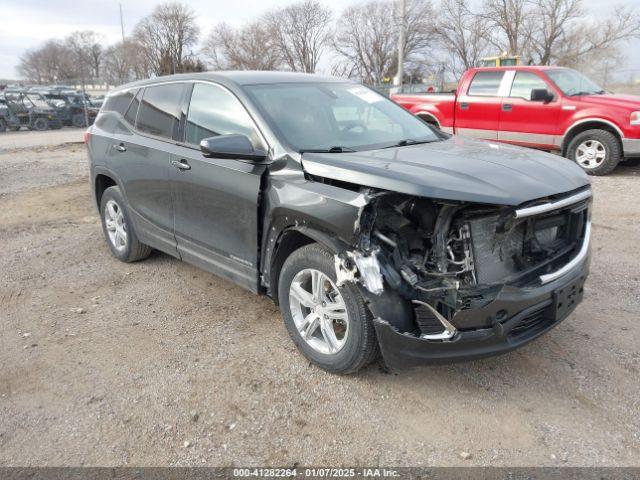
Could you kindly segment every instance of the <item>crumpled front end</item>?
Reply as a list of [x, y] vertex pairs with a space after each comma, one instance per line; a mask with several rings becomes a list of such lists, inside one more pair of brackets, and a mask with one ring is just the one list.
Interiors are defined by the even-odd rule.
[[360, 215], [356, 247], [335, 255], [337, 283], [352, 282], [358, 284], [372, 312], [383, 357], [388, 365], [394, 367], [478, 358], [512, 350], [548, 331], [569, 315], [582, 298], [584, 282], [588, 273], [591, 190], [587, 187], [566, 194], [543, 198], [516, 207], [433, 200], [396, 193], [375, 193]]

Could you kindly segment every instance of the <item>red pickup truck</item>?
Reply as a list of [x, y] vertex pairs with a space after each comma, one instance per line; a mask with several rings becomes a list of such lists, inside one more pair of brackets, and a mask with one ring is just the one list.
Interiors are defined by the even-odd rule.
[[517, 67], [474, 68], [465, 72], [455, 93], [443, 94], [392, 94], [392, 99], [417, 116], [447, 132], [552, 151], [559, 151], [562, 155], [575, 161], [590, 175], [604, 175], [612, 171], [623, 158], [640, 156], [640, 96], [610, 94], [577, 71], [561, 67], [521, 66]]

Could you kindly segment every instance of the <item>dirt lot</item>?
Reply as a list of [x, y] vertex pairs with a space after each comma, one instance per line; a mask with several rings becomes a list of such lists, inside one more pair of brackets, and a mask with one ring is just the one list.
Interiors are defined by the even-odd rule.
[[227, 282], [159, 253], [139, 264], [122, 264], [109, 255], [89, 193], [87, 163], [82, 145], [3, 151], [0, 161], [0, 465], [209, 465], [213, 466], [382, 464], [391, 465], [640, 465], [640, 277], [637, 250], [640, 227], [640, 166], [624, 166], [608, 177], [595, 179], [594, 241], [592, 270], [584, 303], [554, 331], [517, 352], [483, 361], [385, 374], [375, 364], [357, 376], [341, 377], [326, 374], [304, 361], [288, 339], [279, 312], [267, 298], [257, 297]]

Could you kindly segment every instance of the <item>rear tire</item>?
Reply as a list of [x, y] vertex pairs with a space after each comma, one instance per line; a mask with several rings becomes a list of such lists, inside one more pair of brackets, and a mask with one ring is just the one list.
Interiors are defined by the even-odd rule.
[[605, 175], [614, 170], [622, 158], [622, 149], [618, 138], [613, 134], [605, 130], [595, 129], [591, 129], [580, 133], [573, 138], [569, 144], [567, 150], [567, 157], [577, 163], [587, 174], [597, 176]]
[[[346, 284], [341, 287], [336, 287], [334, 255], [318, 244], [309, 244], [295, 251], [284, 262], [279, 279], [279, 302], [286, 328], [293, 341], [304, 356], [310, 361], [321, 368], [332, 373], [345, 374], [356, 372], [375, 360], [378, 355], [378, 346], [371, 314], [357, 288], [352, 284]], [[318, 296], [313, 295], [315, 278], [319, 278]], [[303, 291], [304, 302], [299, 301], [300, 295], [296, 293], [301, 286]], [[313, 321], [317, 321], [317, 327], [312, 327]], [[341, 316], [341, 320], [331, 320]], [[309, 280], [303, 280], [306, 274]], [[309, 282], [303, 287], [303, 281]]]
[[106, 189], [102, 195], [100, 205], [100, 213], [103, 232], [113, 255], [120, 260], [126, 263], [134, 262], [147, 258], [151, 252], [151, 248], [139, 241], [130, 219], [123, 196], [117, 186], [113, 186]]

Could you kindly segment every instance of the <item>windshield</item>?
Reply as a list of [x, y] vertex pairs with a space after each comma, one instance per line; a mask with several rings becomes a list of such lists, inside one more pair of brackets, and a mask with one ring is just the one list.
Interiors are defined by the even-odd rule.
[[375, 149], [402, 143], [435, 141], [441, 139], [433, 130], [419, 119], [385, 97], [365, 87], [354, 84], [323, 83], [279, 84], [255, 85], [246, 87], [248, 92], [273, 128], [297, 151], [339, 151]]
[[555, 70], [548, 70], [545, 72], [547, 75], [565, 95], [569, 96], [576, 95], [589, 95], [606, 93], [603, 89], [591, 80], [585, 76], [576, 71], [568, 69], [559, 69]]

